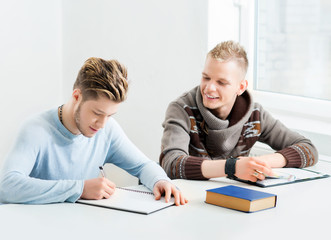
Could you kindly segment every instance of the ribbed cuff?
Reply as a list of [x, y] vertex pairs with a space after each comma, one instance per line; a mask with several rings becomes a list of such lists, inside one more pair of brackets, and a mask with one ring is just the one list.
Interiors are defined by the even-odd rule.
[[202, 174], [201, 167], [202, 163], [204, 160], [203, 158], [191, 156], [187, 156], [185, 160], [185, 175], [187, 179], [200, 180], [208, 180], [208, 178], [205, 178]]
[[288, 148], [283, 149], [279, 151], [276, 152], [282, 154], [285, 158], [287, 162], [287, 165], [286, 163], [285, 167], [290, 168], [297, 168], [301, 167], [302, 163], [302, 161], [299, 153], [294, 149], [290, 147]]

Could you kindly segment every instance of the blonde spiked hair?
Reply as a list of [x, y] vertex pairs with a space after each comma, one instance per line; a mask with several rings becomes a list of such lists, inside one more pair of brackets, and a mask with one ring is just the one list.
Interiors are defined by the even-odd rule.
[[233, 61], [237, 62], [238, 66], [240, 66], [243, 71], [244, 75], [246, 75], [248, 67], [248, 62], [247, 55], [245, 50], [239, 43], [232, 41], [225, 41], [218, 44], [211, 50], [209, 52], [207, 56], [213, 57], [215, 59], [221, 62]]
[[128, 89], [127, 74], [127, 70], [125, 66], [120, 63], [116, 60], [106, 60], [99, 58], [92, 57], [87, 59], [82, 67], [79, 72], [73, 88], [76, 89], [80, 89], [83, 97], [83, 101], [90, 99], [96, 99], [101, 96], [105, 96], [109, 99], [115, 102], [123, 102], [126, 98]]

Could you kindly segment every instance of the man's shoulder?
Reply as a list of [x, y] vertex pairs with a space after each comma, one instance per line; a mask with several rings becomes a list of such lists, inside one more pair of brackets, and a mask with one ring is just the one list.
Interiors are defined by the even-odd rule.
[[263, 108], [262, 104], [261, 104], [257, 102], [253, 102], [253, 103], [250, 109], [246, 115], [247, 120], [245, 121], [259, 121], [260, 123], [264, 122], [262, 123], [268, 122], [269, 118], [267, 117], [270, 116], [269, 112]]
[[253, 102], [252, 106], [252, 110], [255, 111], [262, 111], [263, 108], [261, 104], [257, 102]]
[[252, 106], [252, 110], [253, 112], [256, 111], [260, 113], [261, 114], [267, 113], [268, 111], [264, 109], [262, 104], [258, 102], [253, 102]]
[[25, 124], [34, 125], [38, 125], [46, 123], [48, 124], [52, 122], [54, 117], [54, 109], [49, 109], [51, 110], [48, 110], [41, 112], [35, 114], [26, 119]]
[[189, 122], [190, 117], [200, 116], [199, 109], [197, 103], [196, 97], [199, 90], [198, 91], [199, 86], [197, 86], [189, 91], [184, 93], [175, 100], [170, 103], [167, 110], [166, 117], [166, 118], [177, 119], [184, 119]]
[[35, 114], [24, 121], [20, 129], [21, 129], [21, 133], [23, 133], [31, 135], [36, 135], [41, 136], [39, 135], [45, 134], [55, 125], [53, 117], [54, 113], [54, 109]]

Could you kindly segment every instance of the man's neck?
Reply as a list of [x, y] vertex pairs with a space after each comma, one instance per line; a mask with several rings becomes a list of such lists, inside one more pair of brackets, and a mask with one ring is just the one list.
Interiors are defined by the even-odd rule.
[[[80, 132], [77, 127], [75, 120], [74, 113], [74, 107], [71, 101], [68, 101], [67, 103], [62, 106], [62, 123], [71, 133], [75, 135], [79, 135], [80, 133]], [[60, 108], [59, 110], [59, 119], [60, 117]]]

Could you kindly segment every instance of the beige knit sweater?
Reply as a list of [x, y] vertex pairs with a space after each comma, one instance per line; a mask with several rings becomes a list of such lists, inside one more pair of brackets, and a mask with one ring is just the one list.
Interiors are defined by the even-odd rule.
[[286, 167], [299, 167], [301, 168], [313, 165], [317, 162], [318, 158], [317, 150], [309, 140], [297, 133], [290, 130], [279, 121], [275, 119], [257, 103], [253, 103], [251, 96], [247, 91], [239, 97], [237, 99], [227, 120], [221, 120], [211, 113], [208, 109], [203, 106], [202, 99], [199, 86], [183, 95], [173, 102], [169, 104], [163, 125], [164, 129], [162, 140], [162, 151], [160, 157], [160, 164], [167, 173], [170, 178], [199, 179], [205, 179], [201, 172], [201, 165], [204, 160], [209, 159], [216, 160], [225, 159], [231, 156], [235, 157], [240, 156], [248, 156], [250, 151], [254, 144], [258, 141], [268, 144], [272, 148], [283, 155], [287, 161]]

